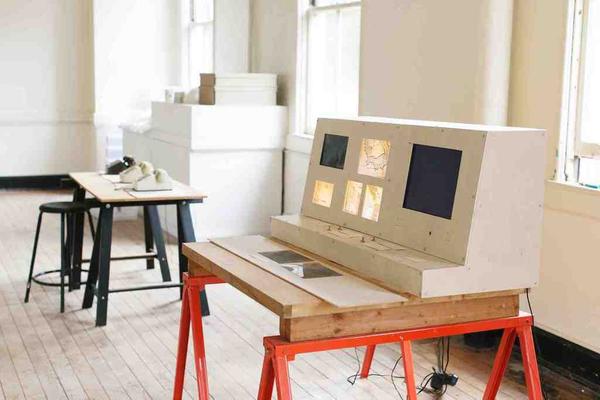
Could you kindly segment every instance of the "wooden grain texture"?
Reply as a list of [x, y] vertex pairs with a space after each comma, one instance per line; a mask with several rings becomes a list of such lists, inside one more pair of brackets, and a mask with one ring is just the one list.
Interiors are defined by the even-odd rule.
[[[95, 328], [95, 310], [81, 310], [82, 290], [66, 294], [66, 313], [59, 314], [59, 292], [56, 288], [33, 286], [29, 304], [22, 304], [38, 208], [42, 202], [70, 200], [71, 196], [67, 191], [0, 191], [0, 399], [53, 399], [52, 395], [73, 400], [165, 399], [171, 397], [180, 310], [179, 294], [177, 288], [114, 294], [109, 305], [111, 318], [107, 327]], [[262, 337], [278, 333], [278, 318], [261, 305], [229, 285], [211, 285], [207, 290], [212, 313], [204, 322], [210, 391], [214, 400], [248, 400], [256, 398], [263, 354]], [[295, 399], [394, 400], [399, 399], [388, 377], [372, 377], [350, 386], [345, 379], [357, 371], [354, 349], [302, 355], [289, 365]], [[458, 386], [449, 388], [443, 399], [481, 399], [493, 358], [492, 351], [473, 351], [463, 346], [460, 338], [454, 338], [449, 369], [460, 377]], [[159, 269], [147, 270], [142, 260], [113, 263], [111, 284], [114, 288], [161, 282]], [[120, 256], [144, 250], [143, 221], [115, 221], [113, 253]], [[38, 256], [40, 270], [56, 266], [59, 259], [58, 234], [58, 218], [49, 216], [44, 219]], [[509, 367], [497, 400], [527, 399], [519, 362], [514, 360]], [[436, 363], [435, 343], [428, 341], [414, 343], [415, 378], [420, 381]], [[373, 372], [388, 375], [399, 355], [398, 345], [378, 346], [373, 365]], [[184, 399], [197, 399], [191, 350], [187, 364]], [[167, 238], [167, 253], [174, 277], [177, 269], [177, 249], [174, 240]], [[586, 399], [594, 396], [578, 391], [560, 397]], [[87, 228], [83, 255], [90, 255], [91, 243]], [[401, 380], [395, 379], [402, 396], [406, 396]], [[435, 399], [432, 395], [421, 393], [418, 399]], [[362, 357], [365, 350], [358, 348], [358, 356]], [[551, 377], [548, 382], [556, 382], [560, 377]]]
[[[462, 322], [473, 320], [516, 315], [517, 311], [511, 301], [517, 298], [520, 290], [422, 299], [406, 294], [408, 301], [374, 306], [348, 307], [336, 307], [276, 276], [271, 274], [238, 256], [211, 243], [189, 243], [184, 245], [184, 253], [190, 260], [189, 271], [191, 275], [204, 275], [209, 271], [275, 313], [280, 317], [280, 333], [288, 337], [304, 337], [311, 334], [310, 318], [294, 326], [289, 320], [301, 320], [305, 317], [323, 316], [324, 320], [344, 316], [348, 320], [352, 319], [352, 333], [360, 333], [359, 327], [367, 324], [370, 330], [382, 331], [404, 327], [407, 321], [402, 315], [406, 311], [407, 319], [411, 312], [420, 315], [421, 325], [445, 323], [453, 321]], [[440, 310], [453, 310], [453, 313], [428, 320], [428, 312], [443, 312]], [[392, 310], [385, 313], [386, 317], [379, 320], [372, 316], [387, 309]], [[293, 248], [309, 257], [319, 258], [311, 253]], [[310, 332], [305, 334], [294, 332], [305, 329]]]
[[203, 200], [206, 196], [190, 186], [186, 185], [174, 180], [172, 190], [166, 191], [141, 192], [137, 193], [121, 188], [116, 188], [115, 184], [96, 172], [75, 172], [69, 174], [71, 178], [100, 201], [104, 203], [117, 202], [162, 201], [191, 200]]
[[[259, 254], [263, 252], [283, 251], [291, 249], [286, 244], [258, 235], [250, 235], [210, 240], [211, 242], [243, 258], [254, 265], [319, 298], [338, 307], [358, 307], [403, 302], [407, 299], [399, 294], [360, 278], [346, 270], [338, 269], [336, 264], [320, 260], [321, 264], [338, 273], [340, 275], [319, 278], [305, 279], [285, 269], [278, 263]], [[314, 256], [308, 259], [315, 260]]]
[[344, 312], [318, 316], [283, 319], [279, 322], [283, 334], [291, 341], [295, 341], [352, 335], [384, 332], [394, 330], [449, 324], [503, 317], [516, 316], [519, 310], [518, 306], [519, 302], [518, 295], [510, 295], [495, 297], [467, 299], [436, 303], [414, 304], [409, 303], [399, 307], [380, 309]]

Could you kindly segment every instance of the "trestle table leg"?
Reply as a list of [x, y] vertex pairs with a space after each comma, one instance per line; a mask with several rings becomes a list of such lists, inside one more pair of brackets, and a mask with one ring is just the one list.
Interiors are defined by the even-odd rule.
[[183, 393], [183, 389], [185, 374], [186, 361], [189, 338], [190, 316], [190, 309], [188, 296], [186, 287], [185, 286], [182, 300], [179, 332], [175, 379], [173, 400], [181, 400]]
[[516, 332], [515, 328], [505, 328], [503, 334], [503, 335], [498, 348], [493, 366], [486, 388], [483, 398], [485, 400], [491, 400], [495, 399], [508, 364], [514, 343], [515, 342]]
[[402, 340], [400, 343], [401, 351], [403, 359], [403, 363], [405, 380], [407, 391], [408, 400], [417, 400], [417, 396], [415, 380], [413, 359], [411, 343], [409, 340]]
[[260, 400], [271, 400], [272, 396], [274, 380], [274, 374], [273, 359], [272, 352], [265, 348], [265, 352], [259, 388], [257, 399]]
[[277, 390], [277, 396], [278, 400], [292, 400], [292, 395], [290, 381], [289, 369], [288, 360], [285, 355], [276, 355], [276, 354], [272, 357], [273, 363], [274, 373]]
[[364, 378], [363, 379], [368, 377], [375, 351], [376, 347], [376, 345], [370, 345], [366, 347], [366, 349], [361, 370], [360, 374], [360, 378]]
[[194, 351], [198, 390], [200, 400], [209, 400], [208, 379], [204, 341], [200, 300], [200, 288], [194, 285], [188, 287], [187, 292], [188, 297], [191, 323], [192, 327]]
[[522, 357], [524, 371], [528, 394], [529, 399], [538, 400], [543, 400], [541, 384], [535, 350], [535, 346], [532, 334], [532, 329], [530, 325], [516, 327], [516, 329], [519, 340]]

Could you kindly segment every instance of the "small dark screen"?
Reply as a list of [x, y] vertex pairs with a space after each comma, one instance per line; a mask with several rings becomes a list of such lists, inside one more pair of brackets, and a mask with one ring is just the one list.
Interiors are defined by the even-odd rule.
[[325, 133], [320, 161], [320, 165], [326, 166], [339, 169], [343, 169], [344, 167], [348, 141], [348, 137], [344, 136], [330, 134], [326, 134]]
[[444, 218], [451, 219], [461, 161], [462, 151], [424, 145], [414, 144], [413, 146], [403, 206], [404, 208]]

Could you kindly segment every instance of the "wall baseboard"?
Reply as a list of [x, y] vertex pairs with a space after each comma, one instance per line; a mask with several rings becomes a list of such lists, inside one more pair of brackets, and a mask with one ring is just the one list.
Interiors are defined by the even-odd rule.
[[0, 177], [0, 189], [61, 189], [72, 188], [74, 185], [67, 174], [61, 174], [59, 175], [50, 175], [28, 176]]
[[600, 391], [600, 354], [548, 332], [540, 328], [534, 327], [535, 340], [537, 345], [538, 359], [540, 363], [549, 369], [554, 371], [574, 381], [587, 386], [597, 391]]

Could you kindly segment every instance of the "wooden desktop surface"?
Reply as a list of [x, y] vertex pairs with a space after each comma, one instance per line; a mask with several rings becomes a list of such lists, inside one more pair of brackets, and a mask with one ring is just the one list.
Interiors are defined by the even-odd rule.
[[166, 191], [157, 191], [137, 192], [130, 189], [120, 188], [105, 176], [97, 172], [75, 172], [69, 174], [71, 178], [77, 182], [82, 187], [103, 203], [121, 203], [146, 201], [150, 202], [155, 201], [201, 200], [207, 197], [195, 189], [189, 186], [173, 180], [173, 189]]
[[[523, 290], [518, 290], [422, 299], [406, 293], [401, 294], [409, 300], [405, 302], [341, 308], [334, 306], [249, 262], [231, 252], [211, 243], [186, 243], [183, 247], [183, 254], [189, 259], [189, 272], [191, 276], [214, 275], [238, 289], [280, 317], [280, 334], [292, 341], [378, 332], [400, 329], [488, 319], [502, 317], [514, 316], [518, 314], [518, 295]], [[317, 255], [302, 251], [306, 255], [318, 260]]]

